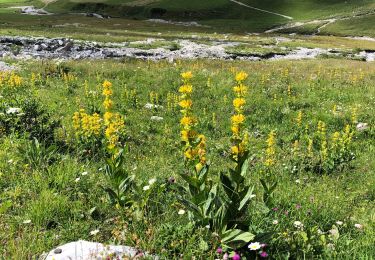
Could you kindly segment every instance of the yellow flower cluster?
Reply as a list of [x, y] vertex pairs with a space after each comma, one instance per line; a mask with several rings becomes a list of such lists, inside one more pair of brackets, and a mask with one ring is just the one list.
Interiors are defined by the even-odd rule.
[[87, 114], [83, 108], [79, 112], [75, 112], [73, 116], [73, 126], [76, 131], [76, 135], [78, 136], [82, 136], [88, 138], [101, 136], [100, 135], [102, 127], [102, 119], [101, 119], [99, 114], [95, 113], [92, 115]]
[[118, 113], [114, 113], [109, 110], [112, 108], [112, 101], [109, 97], [113, 95], [112, 87], [112, 83], [108, 81], [104, 81], [102, 85], [103, 89], [102, 93], [105, 98], [103, 103], [105, 108], [105, 112], [102, 119], [99, 114], [95, 113], [92, 116], [84, 112], [86, 111], [82, 109], [78, 112], [75, 112], [73, 116], [73, 126], [75, 130], [78, 137], [84, 137], [87, 139], [94, 137], [101, 137], [105, 138], [107, 145], [108, 150], [112, 152], [116, 151], [116, 147], [120, 144], [120, 139], [124, 132], [125, 126], [125, 122], [123, 116]]
[[106, 127], [105, 131], [105, 135], [108, 144], [107, 147], [110, 151], [114, 150], [118, 145], [120, 140], [120, 138], [125, 128], [125, 124], [124, 119], [120, 114], [116, 113], [107, 112], [105, 115], [106, 117], [105, 123]]
[[68, 84], [70, 82], [72, 82], [77, 81], [77, 77], [73, 75], [74, 74], [67, 72], [69, 73], [63, 73], [62, 76], [65, 83]]
[[233, 87], [233, 91], [236, 96], [233, 101], [233, 105], [235, 114], [231, 118], [232, 143], [231, 152], [233, 160], [237, 160], [244, 155], [247, 150], [248, 139], [248, 135], [243, 133], [243, 127], [246, 118], [243, 114], [243, 110], [246, 103], [245, 96], [247, 92], [247, 87], [243, 84], [249, 75], [244, 72], [240, 72], [236, 74], [235, 78], [237, 85]]
[[105, 96], [105, 101], [104, 99], [103, 105], [106, 111], [107, 110], [111, 110], [111, 109], [113, 106], [113, 102], [110, 97], [111, 97], [113, 93], [112, 88], [112, 83], [106, 80], [105, 80], [102, 85], [103, 89], [103, 93], [102, 91], [103, 96]]
[[181, 74], [183, 81], [183, 85], [179, 88], [179, 92], [181, 93], [179, 105], [182, 109], [181, 108], [182, 117], [180, 121], [181, 129], [180, 133], [182, 141], [184, 145], [184, 154], [185, 160], [196, 163], [195, 168], [197, 172], [206, 164], [206, 139], [204, 135], [200, 135], [194, 130], [194, 126], [198, 123], [192, 112], [192, 103], [191, 94], [193, 90], [190, 80], [193, 76], [191, 72], [185, 72]]
[[266, 152], [266, 156], [265, 163], [264, 161], [265, 166], [269, 167], [275, 164], [276, 160], [275, 158], [276, 154], [276, 135], [274, 131], [271, 131], [268, 136], [268, 138], [266, 142], [267, 144]]
[[328, 150], [326, 134], [326, 126], [324, 122], [320, 121], [318, 123], [318, 134], [320, 138], [321, 143], [320, 148], [321, 160], [324, 161], [327, 159], [328, 155]]
[[18, 75], [13, 72], [12, 73], [6, 72], [0, 72], [0, 86], [2, 86], [5, 84], [8, 86], [13, 87], [17, 87], [21, 86], [23, 82], [23, 78], [22, 77]]
[[301, 127], [303, 115], [302, 111], [299, 111], [297, 115], [296, 120], [295, 118], [298, 127]]

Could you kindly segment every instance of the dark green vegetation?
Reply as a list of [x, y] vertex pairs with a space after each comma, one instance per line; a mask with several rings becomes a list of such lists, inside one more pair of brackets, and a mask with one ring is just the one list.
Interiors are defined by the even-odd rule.
[[[230, 148], [230, 123], [234, 71], [244, 70], [250, 74], [246, 83], [249, 87], [245, 113], [246, 127], [251, 134], [249, 147], [252, 160], [246, 182], [255, 186], [255, 195], [247, 213], [251, 233], [258, 235], [269, 231], [271, 236], [257, 237], [256, 241], [268, 243], [267, 252], [274, 258], [307, 258], [372, 259], [375, 255], [374, 246], [375, 186], [374, 91], [375, 71], [372, 63], [332, 60], [281, 62], [264, 62], [178, 61], [174, 64], [126, 60], [122, 61], [89, 61], [67, 62], [58, 65], [51, 62], [23, 62], [20, 74], [24, 79], [20, 87], [10, 87], [7, 82], [2, 82], [1, 90], [2, 127], [6, 121], [7, 128], [2, 129], [0, 160], [0, 256], [6, 259], [18, 259], [33, 258], [57, 245], [80, 239], [135, 246], [169, 259], [181, 257], [188, 259], [194, 256], [206, 259], [215, 258], [215, 251], [220, 242], [206, 227], [196, 228], [188, 221], [187, 215], [178, 215], [178, 211], [185, 207], [176, 199], [175, 186], [166, 181], [173, 176], [178, 184], [184, 183], [177, 175], [184, 170], [179, 137], [180, 110], [167, 97], [177, 93], [180, 83], [180, 72], [193, 70], [193, 109], [199, 120], [198, 130], [207, 136], [207, 156], [212, 163], [209, 178], [216, 180], [219, 172], [231, 165], [228, 152]], [[101, 83], [106, 79], [113, 83], [115, 110], [125, 115], [126, 138], [125, 143], [125, 165], [128, 172], [135, 175], [138, 186], [148, 185], [149, 179], [156, 178], [156, 187], [167, 187], [162, 189], [153, 188], [144, 192], [143, 200], [151, 203], [137, 211], [112, 206], [102, 187], [108, 186], [109, 182], [104, 173], [105, 158], [85, 151], [76, 141], [72, 125], [72, 114], [82, 108], [102, 111]], [[304, 129], [307, 124], [312, 133], [320, 120], [326, 123], [328, 137], [355, 121], [368, 123], [370, 127], [363, 131], [355, 131], [352, 149], [356, 159], [336, 167], [328, 174], [300, 167], [299, 158], [293, 155], [293, 142], [298, 131], [295, 121], [300, 110], [303, 114], [301, 121]], [[261, 164], [264, 160], [267, 135], [273, 129], [276, 134], [276, 163], [272, 172], [279, 184], [275, 192], [274, 209], [267, 208], [262, 201], [262, 187], [259, 182], [263, 175]], [[9, 106], [20, 107], [25, 111], [40, 111], [38, 119], [49, 118], [38, 122], [40, 129], [48, 128], [53, 121], [59, 121], [61, 125], [55, 131], [54, 137], [48, 140], [30, 131], [20, 131], [16, 126], [20, 123], [17, 116], [7, 117], [6, 111]], [[151, 92], [155, 102], [165, 108], [153, 110], [144, 109], [144, 105], [150, 101]], [[23, 100], [38, 104], [40, 109], [29, 109]], [[151, 116], [161, 116], [165, 120], [157, 122], [149, 120]], [[304, 233], [295, 226], [295, 221], [302, 221]], [[62, 76], [61, 70], [73, 76], [68, 79]], [[89, 235], [94, 229], [100, 229], [97, 235]], [[31, 72], [38, 76], [31, 80]], [[363, 228], [356, 228], [354, 224], [360, 224]], [[322, 231], [326, 240], [322, 241]]]

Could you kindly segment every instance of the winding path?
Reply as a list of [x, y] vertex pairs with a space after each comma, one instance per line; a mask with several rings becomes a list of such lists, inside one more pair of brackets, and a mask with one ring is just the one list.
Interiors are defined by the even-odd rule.
[[239, 5], [252, 9], [262, 12], [263, 12], [275, 15], [280, 16], [287, 19], [292, 20], [293, 20], [293, 17], [288, 16], [278, 13], [273, 12], [258, 8], [254, 7], [238, 1], [236, 0], [228, 0]]

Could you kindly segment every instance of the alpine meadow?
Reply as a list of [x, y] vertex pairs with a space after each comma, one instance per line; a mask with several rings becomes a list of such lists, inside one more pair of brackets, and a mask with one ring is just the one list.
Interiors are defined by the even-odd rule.
[[78, 260], [159, 259], [358, 259], [375, 260], [375, 3], [371, 0], [208, 0], [204, 1], [162, 0], [0, 0], [0, 259]]

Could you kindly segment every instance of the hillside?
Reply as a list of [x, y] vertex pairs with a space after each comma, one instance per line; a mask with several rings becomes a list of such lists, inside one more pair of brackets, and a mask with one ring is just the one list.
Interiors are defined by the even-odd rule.
[[[346, 16], [361, 15], [375, 11], [375, 3], [371, 0], [351, 0], [347, 1], [333, 0], [309, 0], [305, 1], [295, 0], [243, 0], [239, 1], [225, 0], [208, 0], [204, 1], [196, 0], [187, 1], [181, 0], [127, 0], [123, 1], [111, 0], [92, 0], [88, 1], [68, 0], [58, 0], [49, 4], [47, 8], [49, 11], [58, 13], [75, 12], [94, 12], [113, 16], [140, 19], [147, 19], [154, 18], [172, 20], [198, 21], [203, 24], [220, 28], [226, 28], [230, 30], [243, 30], [255, 32], [259, 32], [291, 21], [283, 16], [293, 17], [293, 22]], [[369, 21], [375, 21], [374, 16], [372, 16]]]

